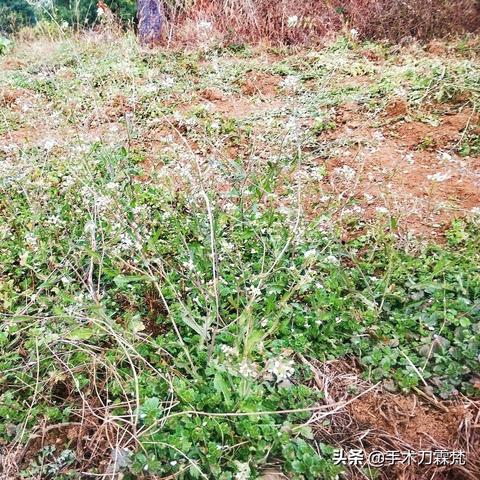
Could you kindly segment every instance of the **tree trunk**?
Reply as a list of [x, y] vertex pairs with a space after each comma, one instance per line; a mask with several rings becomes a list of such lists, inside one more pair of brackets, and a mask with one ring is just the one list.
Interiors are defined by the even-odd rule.
[[161, 36], [164, 19], [164, 10], [161, 0], [137, 0], [138, 37], [141, 44], [151, 46], [159, 44], [161, 40]]

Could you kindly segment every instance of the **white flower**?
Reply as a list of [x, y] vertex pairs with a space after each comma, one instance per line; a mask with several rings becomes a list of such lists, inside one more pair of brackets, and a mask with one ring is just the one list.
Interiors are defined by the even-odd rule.
[[235, 480], [248, 480], [250, 477], [250, 473], [251, 473], [250, 469], [249, 464], [248, 462], [241, 462], [237, 461], [236, 464], [237, 472], [235, 475]]
[[287, 360], [283, 358], [277, 359], [270, 359], [267, 363], [266, 368], [269, 373], [275, 375], [276, 379], [276, 383], [278, 383], [288, 379], [293, 375], [295, 371], [293, 367], [293, 360]]
[[25, 266], [27, 264], [27, 260], [29, 255], [29, 252], [28, 251], [24, 251], [20, 256], [19, 258], [20, 260], [20, 264], [21, 266]]
[[120, 236], [120, 244], [119, 248], [122, 250], [128, 250], [135, 245], [135, 243], [132, 239], [130, 235], [126, 233], [122, 233]]
[[183, 264], [188, 270], [193, 271], [195, 269], [195, 265], [192, 259], [191, 258], [187, 261], [189, 262], [183, 262]]
[[359, 34], [358, 30], [357, 30], [354, 28], [353, 27], [350, 31], [350, 34], [353, 39], [354, 39], [358, 38]]
[[36, 237], [33, 233], [30, 232], [25, 235], [25, 241], [29, 247], [34, 248], [37, 246], [38, 242], [37, 238]]
[[299, 19], [300, 18], [296, 15], [292, 15], [294, 16], [289, 16], [287, 19], [287, 25], [289, 28], [293, 28], [297, 26]]
[[373, 135], [374, 140], [379, 141], [377, 142], [382, 142], [386, 139], [385, 138], [382, 132], [378, 130], [374, 132]]
[[54, 140], [52, 139], [48, 139], [44, 141], [43, 146], [44, 150], [45, 150], [48, 152], [54, 148], [57, 144], [58, 143]]
[[438, 158], [443, 161], [452, 162], [454, 159], [448, 152], [442, 151], [437, 155], [437, 159]]
[[355, 205], [350, 208], [342, 210], [341, 216], [344, 217], [359, 215], [361, 215], [364, 213], [364, 209], [358, 205]]
[[238, 351], [235, 347], [231, 347], [228, 345], [223, 344], [220, 348], [221, 348], [222, 353], [223, 353], [228, 357], [233, 357], [238, 356]]
[[201, 30], [208, 31], [212, 29], [213, 27], [212, 23], [208, 21], [202, 20], [203, 21], [199, 21], [197, 24], [198, 29]]
[[145, 87], [143, 88], [146, 93], [152, 93], [156, 92], [158, 88], [156, 84], [154, 83], [149, 83], [143, 86]]
[[290, 75], [284, 78], [280, 83], [280, 86], [285, 89], [294, 90], [298, 88], [299, 84], [299, 80], [298, 76]]
[[228, 252], [230, 252], [234, 250], [235, 246], [232, 242], [229, 242], [225, 240], [222, 240], [222, 245], [224, 249]]
[[339, 259], [333, 255], [330, 255], [325, 258], [325, 262], [329, 263], [333, 265], [339, 265], [340, 263]]
[[106, 210], [111, 203], [112, 199], [108, 197], [103, 195], [99, 195], [95, 200], [95, 204], [98, 210], [98, 211], [102, 212], [102, 211]]
[[255, 366], [251, 364], [246, 360], [245, 360], [240, 363], [239, 368], [239, 374], [242, 376], [246, 378], [255, 378], [257, 375], [257, 373], [254, 367]]
[[414, 164], [414, 157], [412, 153], [408, 153], [405, 157], [406, 162], [411, 165]]
[[251, 286], [247, 288], [248, 292], [253, 296], [251, 297], [256, 297], [260, 295], [261, 293], [261, 289], [257, 287], [252, 285], [253, 286]]
[[97, 11], [97, 15], [98, 17], [102, 17], [104, 14], [104, 10], [102, 8], [98, 8]]
[[87, 233], [92, 233], [96, 230], [95, 229], [96, 226], [94, 221], [90, 220], [91, 221], [86, 222], [84, 228], [84, 232]]
[[317, 253], [316, 249], [310, 249], [304, 253], [304, 259], [307, 261], [314, 259], [317, 255]]
[[167, 89], [171, 88], [175, 85], [175, 81], [174, 77], [167, 75], [163, 77], [160, 83], [161, 87]]
[[105, 185], [105, 187], [106, 189], [111, 190], [117, 190], [118, 188], [118, 184], [114, 182], [110, 182]]
[[479, 216], [480, 218], [480, 207], [473, 207], [470, 212], [471, 212], [471, 214], [475, 216]]
[[345, 166], [335, 168], [333, 171], [334, 176], [339, 177], [347, 181], [351, 181], [352, 180], [356, 177], [356, 173], [357, 173], [354, 169], [347, 165], [343, 165]]
[[376, 212], [382, 214], [388, 214], [389, 212], [389, 210], [387, 208], [383, 207], [376, 207]]
[[430, 175], [427, 176], [428, 179], [432, 181], [438, 182], [442, 182], [447, 180], [451, 178], [451, 174], [448, 172], [438, 172], [438, 173]]

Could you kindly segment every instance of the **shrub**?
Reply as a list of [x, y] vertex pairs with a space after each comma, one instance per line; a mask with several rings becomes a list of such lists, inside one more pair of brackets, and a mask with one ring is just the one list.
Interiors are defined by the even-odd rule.
[[35, 23], [35, 12], [29, 3], [25, 0], [3, 0], [0, 4], [0, 33], [9, 34], [26, 25], [31, 25]]

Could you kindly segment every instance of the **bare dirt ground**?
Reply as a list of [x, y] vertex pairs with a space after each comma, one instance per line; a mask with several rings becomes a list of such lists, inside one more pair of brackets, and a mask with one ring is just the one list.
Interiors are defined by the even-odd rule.
[[[440, 241], [453, 219], [465, 217], [480, 206], [480, 158], [473, 156], [459, 157], [457, 150], [466, 136], [480, 134], [479, 115], [469, 102], [439, 105], [430, 103], [419, 110], [412, 108], [404, 97], [392, 95], [382, 110], [373, 112], [357, 102], [341, 102], [332, 108], [329, 117], [336, 128], [320, 132], [316, 139], [318, 145], [336, 145], [340, 146], [314, 158], [312, 163], [325, 171], [322, 179], [308, 181], [304, 201], [304, 209], [312, 217], [321, 214], [339, 195], [347, 203], [339, 210], [344, 217], [353, 214], [367, 222], [383, 213], [397, 217], [400, 231]], [[291, 113], [285, 112], [286, 104], [293, 108], [297, 102], [302, 102], [302, 95], [317, 92], [320, 85], [314, 80], [306, 80], [301, 94], [282, 88], [282, 75], [265, 71], [282, 58], [257, 52], [255, 67], [232, 82], [235, 92], [227, 92], [221, 86], [195, 87], [187, 102], [174, 95], [167, 102], [179, 112], [185, 114], [199, 107], [207, 109], [210, 115], [253, 124], [254, 131], [260, 135], [271, 135], [264, 127], [271, 115], [287, 122]], [[46, 137], [62, 145], [70, 138], [110, 140], [127, 136], [124, 121], [126, 116], [141, 113], [142, 106], [135, 100], [117, 92], [85, 116], [82, 126], [73, 128], [65, 124], [53, 129], [47, 122], [43, 125], [20, 125], [0, 135], [2, 145], [20, 150], [42, 142]], [[47, 108], [40, 95], [24, 88], [1, 88], [0, 103], [3, 108], [19, 116], [36, 106]], [[147, 157], [146, 165], [158, 164], [156, 157], [167, 132], [173, 133], [172, 142], [181, 143], [176, 134], [164, 126], [160, 129], [149, 127], [142, 134], [145, 141], [139, 144]], [[334, 89], [341, 85], [368, 90], [378, 82], [378, 74], [356, 75], [338, 78], [320, 87]], [[220, 154], [228, 158], [247, 155], [249, 147], [240, 143], [234, 146], [223, 144]], [[373, 68], [382, 67], [386, 61], [373, 52], [364, 51], [363, 59]], [[25, 69], [25, 61], [9, 57], [2, 67], [12, 71]], [[308, 129], [315, 122], [311, 112], [299, 120], [301, 126]], [[434, 59], [446, 53], [437, 46], [427, 51]], [[274, 151], [266, 138], [264, 147], [267, 154]], [[60, 75], [67, 82], [73, 80], [66, 71]], [[77, 108], [72, 100], [72, 109]]]
[[[466, 452], [466, 465], [441, 465], [434, 462], [420, 462], [419, 456], [410, 462], [398, 462], [394, 465], [386, 465], [381, 469], [385, 478], [412, 479], [476, 479], [480, 473], [480, 433], [479, 429], [480, 405], [476, 402], [463, 399], [451, 402], [440, 402], [433, 397], [390, 393], [384, 389], [374, 388], [360, 379], [360, 372], [354, 362], [334, 361], [309, 366], [315, 371], [315, 385], [325, 393], [325, 403], [333, 406], [340, 401], [350, 401], [349, 405], [343, 410], [329, 418], [329, 422], [323, 422], [321, 416], [313, 421], [318, 438], [340, 446], [346, 451], [356, 449], [368, 454], [375, 451], [388, 452], [406, 452], [457, 451]], [[366, 470], [361, 471], [352, 467], [351, 474], [354, 479], [368, 478]]]

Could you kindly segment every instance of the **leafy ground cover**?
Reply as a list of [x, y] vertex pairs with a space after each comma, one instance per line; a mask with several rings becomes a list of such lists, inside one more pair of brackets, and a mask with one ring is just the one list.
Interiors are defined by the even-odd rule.
[[[339, 466], [333, 462], [334, 447], [359, 445], [352, 432], [376, 432], [415, 447], [460, 447], [468, 449], [467, 466], [441, 470], [452, 478], [474, 478], [478, 473], [478, 433], [471, 421], [478, 413], [480, 303], [480, 219], [478, 98], [480, 93], [477, 38], [401, 48], [340, 38], [322, 50], [252, 48], [245, 46], [186, 51], [142, 51], [129, 34], [115, 39], [94, 35], [13, 45], [1, 59], [0, 182], [0, 373], [0, 437], [2, 468], [7, 478], [198, 478], [233, 479], [261, 478], [332, 479], [348, 473], [351, 478], [379, 478], [400, 474], [392, 467], [378, 470]], [[395, 405], [381, 423], [371, 424], [361, 405], [374, 411], [380, 404]], [[414, 425], [427, 430], [423, 438], [402, 437]], [[360, 447], [377, 448], [379, 436], [370, 435]], [[403, 475], [420, 478], [418, 470], [404, 467]], [[400, 409], [411, 419], [397, 422]]]

